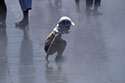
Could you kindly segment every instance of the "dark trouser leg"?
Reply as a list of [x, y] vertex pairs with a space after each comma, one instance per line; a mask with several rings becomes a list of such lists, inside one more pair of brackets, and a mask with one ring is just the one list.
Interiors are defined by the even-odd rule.
[[93, 1], [94, 0], [86, 0], [86, 8], [88, 8], [92, 7]]
[[94, 7], [94, 9], [96, 12], [101, 3], [101, 0], [95, 0]]
[[4, 25], [6, 24], [6, 18], [7, 12], [7, 8], [5, 3], [4, 0], [0, 1], [0, 24], [1, 22], [3, 26]]
[[23, 19], [27, 24], [28, 22], [28, 10], [24, 11], [23, 12], [23, 17], [24, 15]]
[[80, 0], [75, 0], [77, 9], [78, 12], [80, 12], [80, 9], [79, 4]]
[[79, 4], [79, 1], [81, 0], [75, 0], [76, 4]]
[[98, 8], [101, 4], [101, 0], [95, 0], [94, 7], [94, 11], [93, 15], [101, 15], [103, 14], [98, 11]]
[[79, 1], [81, 0], [75, 0], [77, 6], [79, 6]]
[[88, 18], [90, 16], [92, 12], [91, 8], [93, 4], [93, 0], [86, 0], [86, 13]]

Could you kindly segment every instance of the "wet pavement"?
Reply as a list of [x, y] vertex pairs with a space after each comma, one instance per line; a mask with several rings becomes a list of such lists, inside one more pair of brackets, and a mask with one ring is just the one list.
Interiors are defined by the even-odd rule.
[[[22, 29], [16, 28], [14, 23], [18, 21], [22, 18], [22, 13], [19, 4], [18, 0], [6, 0], [7, 8], [7, 17], [6, 22], [7, 26], [5, 29], [0, 30], [0, 83], [125, 83], [125, 64], [124, 66], [125, 60], [125, 46], [124, 41], [125, 43], [125, 36], [124, 38], [125, 32], [125, 10], [124, 6], [125, 0], [102, 0], [102, 6], [98, 10], [104, 14], [99, 16], [95, 16], [91, 15], [88, 19], [86, 16], [85, 7], [85, 1], [83, 0], [80, 1], [80, 10], [77, 10], [75, 0], [37, 0], [33, 0], [33, 8], [31, 12], [30, 10], [30, 15], [29, 19], [30, 23], [27, 31]], [[63, 15], [70, 16], [75, 23], [77, 25], [71, 29], [71, 33], [62, 37], [67, 41], [67, 45], [65, 51], [64, 51], [62, 60], [58, 62], [54, 61], [56, 54], [49, 57], [50, 63], [46, 63], [45, 59], [44, 44], [46, 37], [53, 29], [55, 27], [58, 20]], [[61, 1], [57, 3], [56, 1]]]

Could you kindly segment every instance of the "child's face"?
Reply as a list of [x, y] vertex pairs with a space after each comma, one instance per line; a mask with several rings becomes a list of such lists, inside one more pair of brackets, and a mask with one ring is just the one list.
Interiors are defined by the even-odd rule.
[[65, 28], [69, 29], [71, 26], [71, 22], [67, 20], [64, 20], [60, 22], [59, 25], [60, 28]]

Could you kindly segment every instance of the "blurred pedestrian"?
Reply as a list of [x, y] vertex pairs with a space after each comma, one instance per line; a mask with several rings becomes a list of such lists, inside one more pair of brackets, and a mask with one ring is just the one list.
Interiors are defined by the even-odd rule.
[[[98, 10], [98, 6], [99, 8], [101, 4], [101, 0], [86, 0], [86, 11], [89, 13], [93, 12], [97, 14], [99, 14]], [[93, 11], [92, 8], [91, 10], [92, 6], [94, 6]]]
[[7, 9], [5, 2], [5, 0], [0, 0], [0, 26], [4, 26], [5, 28], [6, 24], [6, 21]]
[[28, 25], [29, 21], [28, 20], [29, 9], [30, 11], [32, 7], [32, 0], [19, 0], [20, 5], [23, 13], [23, 19], [20, 21], [15, 23], [17, 27], [18, 26], [24, 26]]

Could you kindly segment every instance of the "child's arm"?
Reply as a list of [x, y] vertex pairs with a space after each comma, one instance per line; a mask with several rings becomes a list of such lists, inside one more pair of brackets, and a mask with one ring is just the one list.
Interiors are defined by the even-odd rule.
[[46, 61], [48, 61], [48, 58], [50, 50], [52, 49], [55, 43], [59, 38], [58, 39], [59, 35], [60, 34], [56, 34], [51, 43], [48, 49], [46, 57]]

